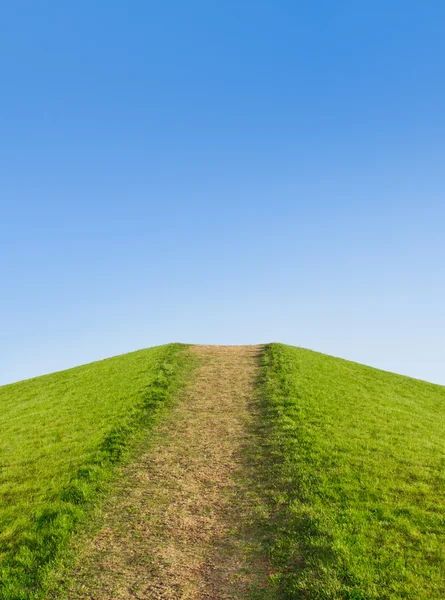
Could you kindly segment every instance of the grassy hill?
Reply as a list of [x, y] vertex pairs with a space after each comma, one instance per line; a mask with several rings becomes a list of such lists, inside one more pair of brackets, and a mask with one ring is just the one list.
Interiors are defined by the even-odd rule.
[[271, 480], [269, 492], [274, 510], [269, 529], [268, 550], [275, 568], [274, 580], [281, 598], [347, 599], [437, 599], [445, 597], [445, 388], [306, 350], [273, 343], [266, 349], [264, 371], [264, 409], [269, 428], [267, 455]]
[[[252, 597], [265, 599], [360, 600], [402, 599], [437, 600], [445, 596], [445, 388], [299, 348], [272, 343], [249, 354], [245, 348], [233, 349], [207, 347], [207, 370], [196, 370], [189, 392], [181, 395], [182, 411], [169, 431], [178, 448], [182, 448], [181, 471], [170, 480], [167, 472], [153, 484], [167, 505], [179, 479], [198, 477], [215, 467], [208, 459], [220, 450], [214, 407], [237, 392], [238, 404], [249, 395], [245, 408], [259, 423], [247, 435], [254, 472], [255, 495], [247, 488], [239, 490], [239, 503], [258, 499], [258, 514], [248, 526], [257, 531], [258, 548], [272, 587], [261, 586]], [[196, 360], [183, 344], [170, 345], [144, 350], [0, 388], [0, 599], [5, 600], [36, 600], [44, 597], [56, 571], [64, 568], [63, 556], [74, 531], [81, 531], [105, 497], [116, 472], [115, 465], [134, 459], [142, 441], [186, 380]], [[203, 508], [199, 485], [184, 486], [190, 496], [180, 506], [202, 507], [204, 520], [209, 525], [220, 513]], [[208, 443], [197, 474], [194, 442], [205, 438]], [[224, 437], [228, 457], [239, 455], [233, 435]], [[136, 521], [150, 522], [152, 508], [145, 502], [146, 515], [136, 515]], [[168, 532], [153, 531], [155, 543], [167, 536]], [[201, 414], [196, 413], [200, 396], [207, 394]], [[153, 558], [146, 553], [144, 537], [141, 550], [148, 565]], [[119, 522], [125, 518], [119, 508], [114, 513]], [[247, 363], [240, 363], [242, 352], [248, 353]], [[192, 535], [186, 546], [196, 544]], [[193, 411], [187, 408], [194, 396]], [[109, 598], [103, 589], [98, 597]], [[168, 580], [168, 571], [158, 570]], [[239, 388], [228, 385], [236, 380]], [[228, 432], [237, 428], [229, 423]], [[230, 420], [231, 410], [223, 417]]]
[[61, 372], [6, 386], [0, 388], [0, 595], [5, 600], [28, 600], [43, 587], [56, 559], [73, 531], [85, 518], [113, 472], [113, 466], [127, 457], [138, 438], [138, 432], [146, 431], [155, 421], [160, 410], [170, 399], [188, 363], [181, 344], [170, 344], [117, 357]]

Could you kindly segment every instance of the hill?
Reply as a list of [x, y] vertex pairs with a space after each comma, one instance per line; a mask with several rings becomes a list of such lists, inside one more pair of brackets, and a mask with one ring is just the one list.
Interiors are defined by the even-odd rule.
[[[299, 348], [277, 344], [262, 346], [188, 346], [171, 343], [0, 388], [0, 596], [3, 600], [146, 598], [203, 598], [349, 600], [437, 599], [445, 597], [445, 388]], [[86, 535], [73, 545], [73, 534], [84, 531]], [[69, 551], [75, 554], [72, 562], [63, 560]]]

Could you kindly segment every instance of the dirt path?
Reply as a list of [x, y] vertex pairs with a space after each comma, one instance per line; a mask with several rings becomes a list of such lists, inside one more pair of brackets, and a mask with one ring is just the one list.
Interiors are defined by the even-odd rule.
[[68, 595], [71, 600], [89, 599], [102, 600], [150, 599], [177, 600], [207, 599], [215, 600], [247, 598], [252, 587], [262, 588], [266, 577], [267, 567], [255, 551], [255, 543], [248, 534], [246, 526], [253, 520], [257, 504], [254, 492], [250, 490], [245, 469], [244, 448], [254, 441], [258, 404], [255, 389], [261, 346], [194, 346], [191, 350], [201, 360], [193, 380], [182, 399], [159, 428], [155, 444], [136, 462], [126, 469], [117, 493], [108, 504], [104, 516], [104, 527], [84, 551], [76, 575], [76, 582]]

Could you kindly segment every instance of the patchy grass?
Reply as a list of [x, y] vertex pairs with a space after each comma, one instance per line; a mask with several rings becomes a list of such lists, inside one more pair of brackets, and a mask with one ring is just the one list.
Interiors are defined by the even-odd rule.
[[0, 597], [4, 600], [28, 600], [41, 597], [51, 577], [52, 570], [73, 532], [88, 516], [95, 502], [99, 500], [113, 473], [115, 465], [129, 458], [137, 441], [155, 421], [162, 408], [167, 405], [190, 361], [181, 344], [170, 344], [117, 357], [0, 388]]
[[75, 564], [62, 575], [59, 585], [52, 590], [48, 598], [76, 600], [102, 600], [131, 598], [244, 599], [253, 584], [261, 585], [268, 578], [264, 562], [245, 549], [252, 543], [244, 527], [256, 510], [256, 496], [252, 497], [243, 459], [245, 447], [258, 444], [252, 429], [258, 418], [259, 400], [255, 386], [259, 370], [259, 347], [192, 346], [190, 353], [198, 364], [193, 377], [172, 410], [163, 419], [150, 439], [141, 444], [136, 457], [122, 470], [90, 536], [78, 543]]
[[445, 388], [378, 370], [310, 351], [272, 343], [265, 352], [264, 412], [268, 431], [268, 453], [271, 503], [274, 508], [269, 526], [268, 549], [275, 571], [272, 577], [279, 598], [287, 598], [378, 600], [402, 598], [431, 600], [445, 598]]

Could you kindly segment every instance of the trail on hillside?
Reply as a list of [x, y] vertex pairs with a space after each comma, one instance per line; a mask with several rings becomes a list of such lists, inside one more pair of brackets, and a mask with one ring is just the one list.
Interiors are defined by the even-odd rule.
[[136, 461], [126, 468], [116, 493], [106, 506], [101, 530], [82, 551], [73, 584], [67, 596], [72, 600], [90, 599], [101, 600], [153, 599], [172, 600], [222, 600], [247, 598], [250, 590], [264, 588], [268, 570], [265, 560], [260, 558], [247, 525], [255, 520], [258, 503], [254, 489], [250, 489], [245, 464], [245, 449], [255, 443], [256, 426], [259, 416], [259, 403], [255, 386], [258, 375], [261, 346], [194, 346], [191, 350], [201, 361], [184, 395], [158, 430], [156, 442]]

